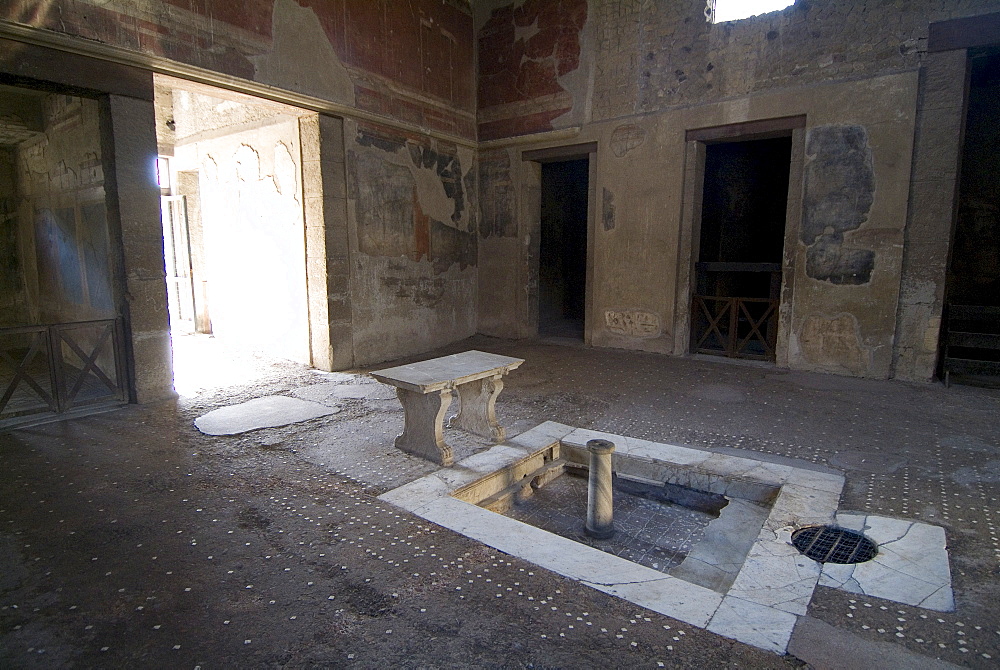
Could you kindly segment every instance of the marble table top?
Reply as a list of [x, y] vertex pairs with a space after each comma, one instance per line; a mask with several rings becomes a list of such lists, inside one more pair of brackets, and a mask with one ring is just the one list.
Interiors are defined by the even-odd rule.
[[525, 360], [516, 358], [474, 350], [371, 372], [371, 376], [381, 382], [421, 393], [427, 393], [454, 387], [461, 384], [497, 374], [505, 374], [521, 365]]

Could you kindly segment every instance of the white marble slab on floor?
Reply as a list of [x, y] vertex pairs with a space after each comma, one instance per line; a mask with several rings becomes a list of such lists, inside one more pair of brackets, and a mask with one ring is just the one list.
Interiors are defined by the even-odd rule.
[[852, 592], [937, 611], [954, 611], [955, 605], [944, 528], [915, 521], [854, 513], [842, 512], [837, 514], [837, 521], [842, 527], [862, 532], [878, 545], [878, 555], [871, 561], [852, 565], [824, 564], [819, 584]]
[[210, 435], [233, 435], [256, 429], [283, 426], [336, 413], [341, 409], [305, 400], [283, 396], [269, 396], [214, 410], [197, 418], [194, 423], [201, 432]]

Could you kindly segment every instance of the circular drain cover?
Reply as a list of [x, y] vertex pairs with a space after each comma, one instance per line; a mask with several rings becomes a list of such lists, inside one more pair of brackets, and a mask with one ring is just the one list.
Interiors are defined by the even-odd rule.
[[792, 535], [792, 543], [802, 554], [820, 563], [852, 564], [868, 561], [874, 558], [878, 552], [877, 544], [861, 533], [833, 526], [813, 526], [797, 530]]

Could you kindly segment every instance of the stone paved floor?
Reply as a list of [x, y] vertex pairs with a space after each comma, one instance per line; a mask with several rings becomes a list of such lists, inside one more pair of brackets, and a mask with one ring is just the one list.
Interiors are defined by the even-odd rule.
[[[763, 652], [635, 607], [490, 549], [386, 505], [374, 496], [432, 470], [434, 466], [396, 451], [391, 441], [403, 424], [397, 401], [351, 389], [331, 395], [341, 412], [300, 424], [220, 437], [203, 436], [193, 426], [194, 418], [222, 405], [322, 384], [364, 386], [364, 377], [322, 374], [289, 365], [267, 363], [259, 379], [224, 389], [203, 389], [201, 396], [0, 433], [0, 667], [661, 667], [797, 667], [800, 661]], [[853, 379], [752, 365], [477, 337], [415, 359], [475, 348], [527, 359], [508, 379], [497, 412], [512, 434], [548, 419], [649, 439], [723, 449], [748, 449], [842, 468], [848, 478], [840, 508], [942, 524], [949, 540], [958, 611], [944, 614], [818, 587], [809, 614], [859, 641], [972, 667], [993, 667], [1000, 656], [1000, 555], [998, 490], [1000, 486], [1000, 391]], [[476, 450], [475, 441], [449, 431], [459, 450]]]

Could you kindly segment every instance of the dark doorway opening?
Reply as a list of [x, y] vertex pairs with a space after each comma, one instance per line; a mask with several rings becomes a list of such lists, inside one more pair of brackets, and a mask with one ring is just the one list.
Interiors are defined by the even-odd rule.
[[541, 226], [539, 260], [539, 335], [545, 337], [557, 337], [583, 340], [585, 323], [589, 174], [589, 158], [542, 163], [541, 190]]
[[995, 120], [1000, 117], [1000, 49], [970, 51], [971, 71], [958, 201], [959, 205], [946, 284], [943, 368], [946, 379], [993, 385], [1000, 383], [1000, 137]]
[[727, 142], [708, 145], [706, 149], [700, 242], [692, 309], [692, 352], [774, 361], [790, 163], [791, 136], [768, 139]]

